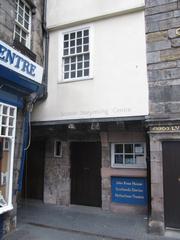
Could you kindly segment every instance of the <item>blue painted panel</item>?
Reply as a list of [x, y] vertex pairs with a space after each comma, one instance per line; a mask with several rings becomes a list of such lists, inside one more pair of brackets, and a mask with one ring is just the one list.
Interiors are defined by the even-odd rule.
[[23, 98], [19, 96], [6, 92], [0, 89], [0, 100], [1, 102], [15, 106], [19, 108], [23, 108]]
[[34, 92], [38, 92], [41, 85], [42, 84], [40, 84], [29, 79], [1, 65], [0, 66], [0, 76], [1, 84], [4, 84], [11, 85], [16, 89], [19, 91], [21, 90], [23, 92], [27, 94]]
[[112, 198], [112, 202], [127, 204], [134, 205], [147, 205], [147, 180], [146, 178], [126, 177], [112, 177], [111, 180]]

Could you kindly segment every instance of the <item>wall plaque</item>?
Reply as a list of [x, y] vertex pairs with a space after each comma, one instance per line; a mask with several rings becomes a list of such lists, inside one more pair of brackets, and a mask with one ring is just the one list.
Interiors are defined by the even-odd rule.
[[147, 180], [146, 178], [128, 177], [113, 177], [111, 178], [112, 198], [112, 202], [128, 204], [133, 205], [146, 205], [147, 203]]

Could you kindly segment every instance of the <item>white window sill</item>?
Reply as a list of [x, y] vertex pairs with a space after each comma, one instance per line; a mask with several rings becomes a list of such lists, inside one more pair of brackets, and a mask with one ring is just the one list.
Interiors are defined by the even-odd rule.
[[89, 78], [75, 79], [64, 80], [57, 82], [60, 84], [64, 84], [69, 83], [82, 81], [93, 80], [93, 77], [87, 77]]
[[3, 207], [0, 207], [0, 214], [2, 214], [13, 209], [13, 205], [11, 204]]
[[145, 169], [148, 167], [144, 165], [113, 165], [110, 167], [119, 169], [121, 168], [124, 169]]

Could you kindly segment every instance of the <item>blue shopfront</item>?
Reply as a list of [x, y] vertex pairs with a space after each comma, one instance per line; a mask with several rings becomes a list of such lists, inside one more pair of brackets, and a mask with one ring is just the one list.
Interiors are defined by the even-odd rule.
[[[0, 219], [1, 231], [2, 229], [2, 223], [3, 213], [7, 212], [13, 209], [13, 205], [12, 198], [17, 190], [21, 190], [25, 151], [28, 139], [28, 130], [30, 113], [32, 109], [32, 106], [40, 95], [42, 96], [43, 92], [42, 82], [43, 68], [28, 58], [5, 43], [0, 40]], [[21, 142], [21, 147], [20, 145], [21, 152], [18, 156], [19, 166], [19, 173], [18, 182], [14, 184], [13, 174], [14, 154], [16, 150], [17, 142]], [[18, 133], [19, 140], [17, 137], [17, 120], [22, 123], [21, 135]], [[13, 189], [13, 185], [17, 185], [16, 189]]]

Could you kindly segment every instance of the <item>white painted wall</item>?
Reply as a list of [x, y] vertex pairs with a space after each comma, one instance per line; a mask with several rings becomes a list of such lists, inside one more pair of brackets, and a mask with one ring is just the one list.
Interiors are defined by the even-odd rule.
[[144, 11], [139, 12], [133, 13], [98, 21], [91, 23], [94, 32], [93, 41], [93, 51], [91, 57], [93, 57], [93, 64], [92, 68], [93, 76], [93, 80], [88, 80], [64, 83], [60, 82], [62, 78], [61, 59], [59, 53], [62, 48], [61, 31], [54, 31], [50, 33], [49, 60], [48, 97], [46, 101], [35, 106], [33, 117], [33, 121], [67, 120], [68, 119], [104, 118], [114, 117], [137, 116], [148, 115], [148, 89], [147, 82], [146, 57]]
[[74, 22], [76, 22], [81, 21], [85, 19], [89, 19], [104, 16], [102, 15], [113, 14], [119, 12], [128, 10], [141, 7], [145, 5], [144, 0], [74, 0], [76, 1], [70, 0], [48, 0], [47, 3], [47, 26], [48, 28], [52, 28], [57, 26], [62, 27], [63, 25], [70, 24]]

